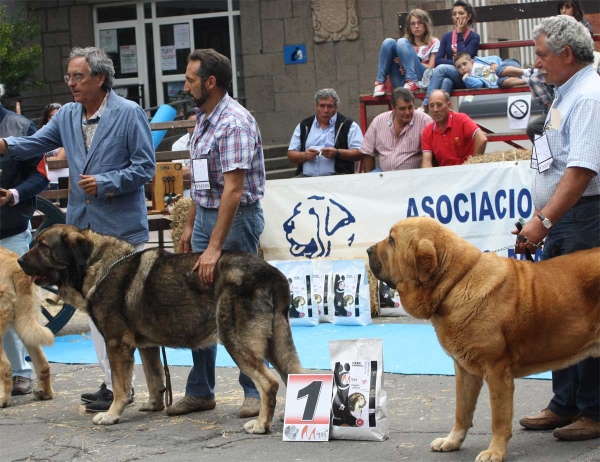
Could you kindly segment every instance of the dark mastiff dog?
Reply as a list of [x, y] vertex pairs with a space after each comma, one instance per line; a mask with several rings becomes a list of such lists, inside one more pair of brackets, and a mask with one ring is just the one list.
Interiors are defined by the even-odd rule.
[[129, 401], [135, 348], [139, 348], [149, 392], [149, 400], [140, 406], [140, 411], [159, 411], [164, 409], [163, 397], [165, 386], [159, 354], [159, 345], [177, 348], [204, 348], [220, 340], [240, 369], [253, 380], [261, 396], [261, 409], [257, 419], [247, 422], [243, 427], [248, 433], [261, 434], [269, 430], [275, 407], [278, 382], [262, 361], [266, 357], [286, 382], [289, 373], [303, 373], [294, 345], [288, 317], [290, 295], [288, 281], [281, 272], [258, 257], [245, 253], [223, 253], [216, 266], [214, 285], [204, 285], [192, 269], [199, 254], [172, 254], [156, 248], [136, 253], [131, 245], [118, 239], [68, 225], [55, 225], [39, 233], [32, 249], [19, 259], [20, 266], [39, 285], [57, 284], [62, 300], [88, 313], [104, 337], [113, 377], [114, 401], [107, 413], [98, 413], [93, 419], [94, 424], [109, 425], [117, 423]]

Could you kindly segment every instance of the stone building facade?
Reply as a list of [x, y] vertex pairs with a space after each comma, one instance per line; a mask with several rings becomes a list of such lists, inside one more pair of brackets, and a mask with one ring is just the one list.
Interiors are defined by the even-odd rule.
[[[429, 10], [451, 8], [451, 0], [415, 1], [395, 0], [228, 0], [229, 7], [239, 16], [240, 39], [235, 52], [237, 57], [238, 95], [245, 105], [257, 118], [265, 144], [283, 144], [288, 143], [296, 123], [314, 112], [314, 92], [320, 88], [331, 87], [337, 91], [341, 100], [340, 112], [359, 120], [359, 94], [371, 94], [376, 74], [379, 49], [384, 37], [399, 37], [397, 14], [418, 7]], [[166, 1], [145, 2], [141, 1], [119, 2], [92, 0], [22, 0], [13, 3], [26, 4], [40, 20], [40, 42], [43, 48], [43, 64], [38, 76], [45, 83], [42, 87], [21, 97], [25, 115], [36, 118], [40, 107], [51, 101], [69, 102], [71, 96], [62, 78], [66, 70], [65, 60], [72, 46], [97, 45], [97, 6], [138, 4], [138, 8], [163, 7]], [[354, 8], [358, 39], [314, 42], [313, 6], [317, 3], [334, 2], [341, 8]], [[499, 23], [490, 23], [485, 32], [485, 41], [520, 38], [516, 21]], [[307, 63], [299, 64], [284, 64], [284, 45], [305, 44]], [[434, 34], [439, 37], [451, 27], [437, 26]], [[513, 3], [518, 0], [487, 0], [486, 4]], [[199, 0], [192, 2], [172, 0], [173, 4], [203, 4]], [[138, 53], [149, 53], [153, 51], [138, 45]], [[375, 115], [386, 107], [371, 109], [369, 115]], [[137, 62], [143, 66], [147, 59], [140, 55]], [[165, 102], [164, 98], [156, 100], [156, 105]], [[145, 84], [152, 85], [152, 80], [148, 79]], [[476, 0], [476, 6], [484, 0]]]

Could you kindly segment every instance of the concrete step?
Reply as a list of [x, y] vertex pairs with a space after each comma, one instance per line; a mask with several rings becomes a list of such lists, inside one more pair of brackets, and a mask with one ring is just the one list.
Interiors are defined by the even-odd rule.
[[266, 180], [293, 178], [295, 176], [296, 166], [292, 168], [288, 168], [272, 170], [266, 172]]
[[279, 169], [282, 169], [295, 167], [294, 165], [289, 163], [287, 156], [281, 157], [271, 158], [265, 159], [265, 170], [268, 171]]
[[284, 145], [273, 145], [263, 146], [264, 159], [270, 158], [287, 157], [288, 144]]

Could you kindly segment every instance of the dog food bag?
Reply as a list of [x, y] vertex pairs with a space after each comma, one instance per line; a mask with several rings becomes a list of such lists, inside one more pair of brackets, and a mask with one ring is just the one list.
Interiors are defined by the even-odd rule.
[[380, 308], [380, 316], [406, 316], [407, 314], [402, 307], [399, 295], [395, 289], [390, 287], [383, 281], [378, 281], [378, 293]]
[[329, 303], [329, 294], [331, 293], [333, 285], [332, 282], [332, 260], [321, 260], [317, 259], [312, 261], [312, 287], [314, 303], [318, 309], [319, 319], [320, 323], [332, 323], [334, 318], [334, 312]]
[[354, 260], [332, 260], [332, 270], [333, 288], [329, 295], [329, 308], [333, 307], [334, 313], [333, 323], [340, 325], [366, 325], [371, 324], [370, 299], [369, 285], [366, 273], [365, 263], [363, 259], [358, 259]]
[[387, 416], [387, 398], [386, 393], [383, 389], [383, 346], [382, 339], [357, 339], [351, 340], [329, 341], [330, 359], [334, 377], [330, 439], [339, 439], [382, 441], [389, 438], [389, 432]]
[[310, 260], [281, 260], [269, 262], [274, 266], [280, 270], [287, 278], [290, 286], [290, 293], [291, 303], [289, 313], [290, 322], [292, 326], [315, 326], [319, 324], [319, 316], [317, 307], [315, 306], [311, 283], [312, 273], [312, 264]]

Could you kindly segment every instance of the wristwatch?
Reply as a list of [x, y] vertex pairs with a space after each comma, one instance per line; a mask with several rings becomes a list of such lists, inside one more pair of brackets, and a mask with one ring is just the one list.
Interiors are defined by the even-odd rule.
[[542, 213], [540, 211], [537, 216], [541, 221], [543, 226], [547, 229], [550, 229], [553, 225], [553, 224], [548, 218], [544, 217]]

